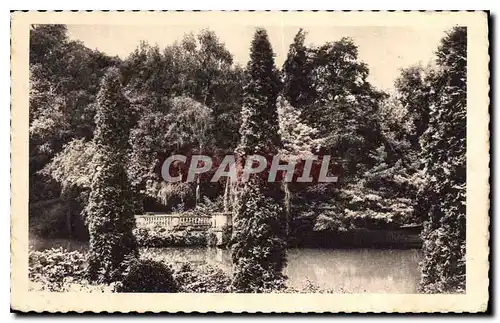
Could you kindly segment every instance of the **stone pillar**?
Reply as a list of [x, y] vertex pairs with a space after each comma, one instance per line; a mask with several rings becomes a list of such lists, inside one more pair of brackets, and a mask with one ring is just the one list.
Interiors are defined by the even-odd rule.
[[217, 240], [217, 246], [223, 246], [227, 244], [228, 242], [228, 238], [225, 233], [226, 230], [230, 230], [230, 228], [232, 225], [232, 214], [228, 212], [229, 213], [215, 213], [213, 216], [213, 224], [214, 232], [216, 236]]

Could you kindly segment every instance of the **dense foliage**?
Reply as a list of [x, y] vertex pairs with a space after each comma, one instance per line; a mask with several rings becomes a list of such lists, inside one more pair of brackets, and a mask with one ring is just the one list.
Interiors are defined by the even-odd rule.
[[151, 293], [170, 293], [175, 292], [179, 289], [173, 277], [173, 270], [167, 265], [161, 262], [148, 259], [139, 259], [133, 258], [128, 264], [127, 269], [119, 283], [116, 287], [116, 292], [125, 292], [142, 293], [146, 292]]
[[[30, 209], [37, 210], [30, 213], [30, 222], [37, 224], [44, 221], [38, 217], [52, 211], [54, 222], [64, 224], [45, 231], [44, 234], [53, 236], [74, 235], [81, 238], [87, 236], [80, 213], [84, 206], [87, 192], [78, 184], [71, 181], [78, 180], [79, 176], [72, 176], [70, 162], [65, 162], [66, 158], [78, 158], [79, 150], [93, 137], [96, 97], [100, 87], [100, 80], [108, 67], [117, 65], [120, 60], [108, 56], [98, 51], [89, 49], [81, 43], [68, 39], [66, 25], [32, 25], [30, 32], [30, 55], [29, 66], [30, 70], [29, 125], [29, 195]], [[46, 209], [45, 201], [60, 198], [58, 212]], [[76, 172], [88, 172], [92, 169], [83, 158], [76, 166]], [[43, 170], [51, 161], [54, 165], [47, 171]], [[80, 140], [75, 145], [64, 147], [74, 140]]]
[[[339, 183], [309, 185], [305, 187], [296, 183], [287, 186], [292, 194], [291, 202], [296, 208], [292, 213], [291, 232], [294, 236], [312, 230], [342, 230], [359, 227], [379, 227], [394, 226], [416, 222], [413, 206], [417, 189], [412, 181], [418, 165], [417, 149], [409, 145], [407, 137], [412, 130], [407, 127], [407, 116], [399, 100], [375, 89], [367, 80], [369, 71], [366, 65], [358, 60], [358, 49], [351, 39], [346, 38], [317, 47], [307, 48], [304, 44], [305, 33], [300, 29], [291, 46], [283, 68], [285, 84], [284, 94], [291, 102], [295, 102], [300, 113], [297, 117], [290, 108], [286, 114], [288, 120], [295, 120], [290, 124], [298, 143], [304, 146], [306, 152], [314, 150], [319, 153], [331, 155], [333, 159], [330, 169], [339, 179]], [[286, 135], [283, 144], [290, 146], [288, 142]], [[293, 154], [300, 152], [296, 147]], [[301, 129], [306, 129], [307, 136]]]
[[69, 278], [73, 281], [81, 281], [85, 279], [86, 275], [85, 268], [86, 260], [84, 255], [77, 251], [70, 252], [61, 248], [57, 249], [51, 249], [44, 251], [40, 251], [30, 250], [29, 257], [29, 279], [42, 285], [43, 286], [50, 286], [51, 291], [61, 291]]
[[[303, 169], [298, 165], [303, 165], [305, 159], [312, 157], [314, 153], [320, 150], [322, 143], [321, 138], [317, 138], [317, 130], [311, 127], [304, 122], [301, 117], [301, 111], [293, 106], [285, 99], [280, 96], [277, 102], [277, 106], [279, 126], [279, 133], [281, 140], [281, 147], [279, 151], [280, 160], [285, 162], [296, 163], [295, 176]], [[283, 176], [282, 185], [282, 189], [284, 193], [284, 205], [285, 220], [284, 218], [285, 233], [287, 237], [290, 235], [292, 201], [294, 193], [303, 189], [303, 185], [292, 184], [285, 180], [286, 176]]]
[[[63, 25], [43, 25], [32, 28], [30, 122], [30, 193], [47, 195], [30, 198], [30, 204], [39, 212], [30, 212], [33, 224], [39, 226], [46, 214], [53, 213], [54, 231], [43, 229], [44, 234], [59, 236], [67, 235], [86, 238], [86, 228], [82, 225], [90, 191], [90, 180], [96, 169], [90, 162], [96, 150], [93, 142], [99, 82], [108, 66], [118, 66], [124, 94], [130, 102], [130, 146], [125, 164], [131, 187], [137, 194], [136, 211], [169, 211], [181, 204], [190, 209], [206, 195], [213, 200], [224, 194], [224, 183], [165, 183], [161, 177], [161, 164], [168, 155], [198, 153], [219, 154], [232, 153], [241, 141], [237, 154], [245, 154], [241, 149], [270, 153], [279, 152], [285, 160], [287, 155], [306, 155], [311, 152], [333, 155], [333, 170], [340, 180], [338, 184], [298, 185], [294, 183], [280, 189], [287, 192], [285, 210], [290, 217], [292, 235], [300, 229], [336, 229], [336, 225], [326, 225], [329, 219], [318, 218], [319, 210], [306, 223], [293, 220], [302, 216], [289, 208], [335, 208], [335, 217], [341, 218], [345, 226], [361, 226], [377, 217], [376, 223], [396, 225], [421, 221], [420, 216], [412, 212], [415, 191], [410, 180], [418, 168], [419, 139], [428, 121], [427, 103], [430, 98], [427, 71], [417, 66], [404, 70], [396, 83], [396, 93], [390, 98], [378, 91], [367, 81], [368, 67], [357, 58], [357, 46], [348, 37], [316, 47], [305, 46], [307, 32], [300, 30], [295, 37], [281, 71], [282, 87], [278, 70], [274, 67], [271, 46], [263, 42], [252, 44], [251, 60], [245, 69], [233, 64], [233, 57], [212, 31], [204, 30], [197, 35], [187, 34], [182, 40], [163, 49], [142, 42], [124, 61], [85, 48], [82, 44], [69, 40]], [[372, 193], [384, 201], [385, 206], [370, 206], [366, 196]], [[43, 201], [60, 198], [60, 207], [45, 211]], [[83, 56], [80, 71], [70, 69]], [[284, 197], [279, 188], [274, 190], [276, 199]], [[245, 123], [242, 135], [238, 133], [240, 122]], [[73, 93], [86, 97], [75, 101]], [[283, 99], [276, 100], [281, 91]], [[397, 215], [392, 214], [392, 210], [399, 210]]]
[[96, 151], [93, 160], [96, 167], [96, 172], [91, 181], [89, 200], [86, 211], [88, 215], [87, 221], [90, 235], [90, 243], [88, 275], [90, 279], [107, 282], [113, 281], [125, 268], [125, 260], [136, 255], [137, 251], [137, 243], [132, 231], [135, 226], [133, 195], [124, 168], [128, 146], [128, 137], [130, 126], [130, 121], [129, 102], [122, 93], [118, 71], [110, 70], [102, 80], [102, 88], [98, 95], [98, 103], [95, 120], [96, 126], [94, 141]]
[[184, 230], [175, 231], [169, 230], [163, 226], [151, 225], [141, 225], [134, 229], [134, 234], [140, 247], [176, 247], [199, 246], [207, 246], [211, 239], [210, 232], [204, 231], [193, 231], [188, 228]]
[[[369, 67], [359, 59], [358, 48], [351, 38], [343, 38], [322, 44], [306, 45], [307, 33], [301, 29], [295, 36], [281, 70], [275, 67], [273, 51], [265, 29], [257, 29], [250, 45], [250, 59], [245, 68], [234, 64], [232, 54], [211, 30], [202, 30], [162, 49], [143, 42], [125, 59], [109, 56], [69, 39], [65, 25], [33, 25], [30, 30], [29, 167], [29, 202], [30, 232], [40, 236], [90, 239], [90, 249], [85, 269], [92, 279], [108, 283], [119, 280], [125, 269], [138, 277], [145, 271], [162, 277], [168, 271], [158, 264], [137, 262], [137, 247], [185, 246], [214, 244], [214, 232], [172, 232], [162, 228], [135, 228], [134, 214], [152, 211], [204, 214], [232, 210], [234, 226], [225, 228], [224, 236], [231, 235], [234, 276], [226, 277], [215, 269], [186, 268], [172, 276], [183, 282], [177, 285], [180, 291], [225, 291], [256, 292], [283, 290], [285, 279], [282, 271], [286, 263], [285, 245], [313, 231], [332, 236], [341, 231], [356, 229], [384, 229], [423, 225], [424, 256], [421, 290], [427, 292], [460, 292], [465, 290], [466, 56], [466, 28], [454, 28], [442, 40], [436, 54], [436, 61], [428, 66], [410, 66], [402, 70], [391, 93], [382, 92], [369, 83]], [[245, 183], [241, 181], [241, 164], [252, 154], [279, 155], [282, 162], [306, 158], [312, 154], [332, 156], [329, 173], [338, 177], [337, 183], [270, 183], [255, 176]], [[166, 183], [160, 174], [164, 159], [174, 154], [203, 154], [219, 156], [235, 153], [239, 169], [237, 184], [222, 180], [216, 184], [198, 179], [195, 183]], [[62, 279], [65, 274], [81, 281], [82, 259], [70, 254], [76, 265], [74, 273], [58, 254], [33, 255], [33, 279], [39, 281], [44, 257], [52, 257], [62, 264], [45, 278], [54, 290], [68, 290]], [[224, 282], [212, 288], [210, 283], [219, 279]]]
[[438, 69], [432, 80], [433, 94], [433, 101], [430, 107], [429, 127], [424, 133], [421, 141], [425, 183], [420, 198], [427, 216], [422, 236], [424, 241], [423, 275], [421, 285], [423, 290], [427, 292], [465, 292], [466, 274], [465, 256], [466, 222], [465, 214], [466, 208], [466, 117], [467, 33], [466, 28], [456, 27], [442, 41], [437, 53], [437, 63]]
[[[247, 182], [239, 178], [236, 204], [234, 211], [234, 218], [232, 256], [235, 269], [233, 284], [236, 291], [243, 292], [261, 292], [282, 288], [284, 284], [284, 277], [282, 271], [286, 262], [281, 214], [283, 209], [275, 201], [266, 195], [272, 196], [275, 190], [266, 180], [261, 178], [258, 174], [253, 174]], [[280, 146], [280, 137], [278, 131], [278, 116], [276, 102], [280, 86], [274, 63], [273, 53], [266, 30], [259, 29], [255, 32], [250, 51], [250, 60], [247, 67], [248, 83], [244, 89], [244, 106], [242, 112], [242, 124], [240, 130], [241, 137], [240, 142], [236, 150], [240, 163], [255, 154], [265, 155], [277, 153]]]
[[[85, 277], [86, 256], [84, 252], [67, 250], [60, 248], [41, 251], [30, 250], [29, 257], [29, 276], [30, 282], [29, 287], [30, 291], [73, 292], [96, 292], [101, 293], [134, 291], [135, 292], [223, 293], [230, 293], [234, 291], [232, 284], [232, 272], [215, 265], [185, 262], [172, 266], [171, 263], [172, 259], [166, 259], [149, 250], [141, 253], [141, 258], [130, 264], [132, 269], [118, 281], [108, 284], [98, 284], [88, 281]], [[342, 290], [333, 291], [323, 289], [306, 279], [300, 288], [287, 287], [280, 291], [286, 293], [340, 293], [346, 291]]]
[[231, 276], [218, 267], [207, 265], [193, 265], [186, 263], [175, 269], [164, 259], [157, 257], [151, 252], [143, 253], [140, 259], [133, 259], [128, 262], [127, 270], [115, 281], [109, 284], [89, 282], [86, 277], [87, 256], [84, 252], [74, 251], [59, 248], [40, 251], [30, 250], [29, 255], [29, 268], [30, 290], [39, 291], [64, 292], [150, 292], [164, 293], [179, 292], [187, 293], [210, 292], [229, 292], [231, 288]]
[[175, 271], [175, 278], [180, 287], [179, 292], [190, 293], [228, 293], [232, 291], [231, 280], [231, 276], [220, 268], [209, 265], [195, 265], [188, 263], [184, 263], [179, 270]]

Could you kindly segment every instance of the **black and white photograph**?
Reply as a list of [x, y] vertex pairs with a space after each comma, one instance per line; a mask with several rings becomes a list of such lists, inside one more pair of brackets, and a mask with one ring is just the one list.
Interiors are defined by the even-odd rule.
[[[25, 295], [55, 295], [58, 299], [82, 297], [100, 308], [106, 301], [141, 295], [190, 298], [203, 293], [215, 300], [225, 294], [281, 297], [298, 300], [307, 297], [370, 297], [387, 300], [387, 307], [402, 311], [459, 310], [452, 297], [464, 297], [464, 311], [484, 311], [488, 297], [488, 231], [489, 185], [487, 12], [433, 13], [372, 13], [364, 19], [363, 13], [321, 12], [174, 12], [130, 13], [54, 13], [13, 13], [13, 30], [25, 33], [13, 35], [13, 61], [21, 72], [12, 74], [14, 91], [18, 83], [20, 101], [13, 101], [12, 237], [12, 250], [24, 250], [12, 257], [12, 266], [19, 266], [13, 300], [21, 310], [57, 306], [57, 301], [36, 306]], [[320, 302], [321, 311], [339, 311], [346, 305]], [[172, 311], [173, 301], [164, 309], [158, 300], [156, 311]], [[359, 308], [379, 308], [369, 300]], [[432, 300], [430, 294], [443, 296], [443, 303]], [[196, 304], [183, 303], [183, 308], [199, 309]]]

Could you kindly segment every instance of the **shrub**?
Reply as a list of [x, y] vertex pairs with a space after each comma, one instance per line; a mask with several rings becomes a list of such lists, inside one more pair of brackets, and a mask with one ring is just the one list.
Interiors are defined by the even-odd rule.
[[181, 231], [179, 235], [176, 235], [178, 245], [185, 246], [206, 246], [207, 244], [207, 232], [205, 231], [193, 231], [189, 228], [186, 229], [182, 231]]
[[139, 259], [134, 258], [129, 262], [129, 266], [121, 282], [117, 284], [116, 291], [119, 292], [136, 292], [163, 293], [176, 292], [178, 289], [177, 285], [173, 277], [173, 271], [169, 266], [161, 262], [147, 259]]
[[192, 231], [188, 228], [182, 231], [171, 231], [161, 226], [155, 225], [144, 225], [135, 229], [134, 230], [134, 234], [140, 247], [171, 247], [194, 246], [207, 246], [207, 237], [208, 233], [205, 231]]
[[194, 266], [190, 263], [184, 263], [181, 267], [174, 275], [176, 281], [179, 286], [179, 292], [190, 293], [227, 293], [231, 292], [231, 276], [225, 272], [221, 268], [210, 265], [204, 265]]
[[37, 284], [37, 289], [51, 291], [65, 291], [67, 282], [79, 282], [84, 280], [85, 276], [86, 259], [84, 254], [78, 251], [70, 251], [60, 248], [47, 249], [49, 250], [39, 251], [30, 250], [29, 255], [29, 280]]

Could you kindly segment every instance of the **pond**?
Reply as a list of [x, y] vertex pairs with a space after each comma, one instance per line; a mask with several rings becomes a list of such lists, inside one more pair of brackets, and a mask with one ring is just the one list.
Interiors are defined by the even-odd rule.
[[[416, 293], [420, 277], [418, 265], [422, 253], [417, 249], [404, 250], [362, 249], [325, 249], [297, 248], [288, 250], [288, 263], [285, 272], [288, 277], [288, 285], [297, 288], [303, 288], [308, 281], [319, 287], [345, 293]], [[230, 251], [212, 248], [164, 248], [149, 250], [173, 262], [185, 262], [206, 263], [220, 266], [227, 271], [231, 271]]]
[[[285, 272], [288, 277], [288, 285], [297, 288], [304, 287], [308, 281], [319, 287], [345, 293], [416, 293], [420, 276], [418, 265], [421, 258], [421, 251], [417, 249], [403, 250], [379, 249], [325, 249], [297, 248], [288, 250], [288, 263]], [[213, 248], [186, 248], [148, 249], [173, 263], [187, 262], [204, 263], [217, 265], [228, 271], [231, 271], [230, 251]], [[77, 244], [63, 240], [50, 242], [30, 241], [31, 245], [37, 249], [43, 249], [56, 246], [60, 246], [70, 249], [85, 249], [85, 244]]]

